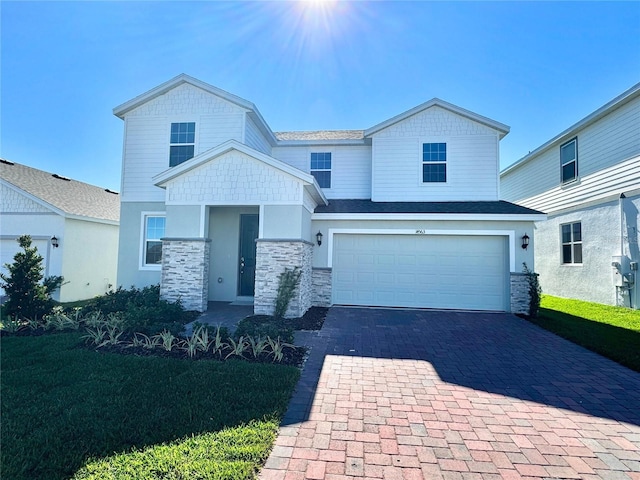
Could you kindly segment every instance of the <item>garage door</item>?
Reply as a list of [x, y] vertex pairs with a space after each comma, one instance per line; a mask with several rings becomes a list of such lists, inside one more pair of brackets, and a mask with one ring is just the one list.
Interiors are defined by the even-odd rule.
[[[0, 270], [3, 274], [7, 274], [8, 272], [4, 265], [8, 263], [13, 263], [13, 257], [17, 252], [22, 250], [18, 244], [16, 239], [9, 239], [5, 238], [0, 240]], [[44, 275], [47, 276], [46, 266], [47, 266], [48, 239], [32, 239], [32, 246], [37, 247], [38, 252], [43, 258], [42, 264], [45, 268]], [[0, 295], [4, 295], [4, 290], [0, 287]]]
[[333, 279], [333, 303], [344, 305], [396, 306], [454, 309], [496, 310], [507, 310], [508, 263], [506, 237], [496, 236], [397, 235], [337, 234], [334, 238]]

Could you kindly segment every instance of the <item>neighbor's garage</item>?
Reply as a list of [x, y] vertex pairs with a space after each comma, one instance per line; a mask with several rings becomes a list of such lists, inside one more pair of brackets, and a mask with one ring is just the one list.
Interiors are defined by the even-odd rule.
[[335, 234], [334, 241], [332, 296], [333, 304], [344, 305], [411, 307], [454, 309], [490, 310], [507, 311], [509, 267], [507, 241], [503, 236], [340, 234]]

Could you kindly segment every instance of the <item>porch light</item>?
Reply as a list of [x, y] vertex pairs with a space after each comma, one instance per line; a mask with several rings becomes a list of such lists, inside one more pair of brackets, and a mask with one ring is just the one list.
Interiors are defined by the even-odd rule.
[[525, 233], [523, 237], [522, 238], [522, 248], [526, 250], [528, 248], [529, 242], [529, 236]]
[[59, 243], [58, 239], [55, 235], [51, 237], [51, 244], [53, 248], [57, 248], [59, 247]]
[[323, 235], [319, 230], [318, 233], [316, 235], [317, 245], [321, 247]]

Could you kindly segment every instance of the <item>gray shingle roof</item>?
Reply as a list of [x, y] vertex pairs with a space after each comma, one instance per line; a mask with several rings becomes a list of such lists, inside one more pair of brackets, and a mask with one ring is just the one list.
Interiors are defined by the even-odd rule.
[[120, 198], [118, 194], [109, 192], [102, 188], [60, 176], [20, 164], [0, 159], [0, 178], [29, 194], [70, 215], [113, 221], [119, 221], [120, 207]]
[[274, 132], [274, 133], [278, 141], [315, 141], [338, 140], [362, 140], [364, 137], [364, 130], [328, 130], [326, 131], [300, 131], [278, 132]]
[[330, 199], [328, 205], [316, 207], [315, 213], [353, 213], [374, 214], [378, 213], [399, 214], [477, 214], [520, 215], [543, 214], [541, 212], [505, 201], [433, 202], [373, 202], [369, 200], [350, 199], [342, 200]]

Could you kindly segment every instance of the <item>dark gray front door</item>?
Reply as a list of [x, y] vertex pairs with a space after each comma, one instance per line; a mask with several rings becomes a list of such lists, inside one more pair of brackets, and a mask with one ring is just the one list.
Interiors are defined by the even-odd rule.
[[239, 271], [238, 296], [254, 296], [256, 256], [256, 239], [258, 238], [259, 216], [255, 214], [242, 214], [240, 217], [240, 236], [239, 259]]

